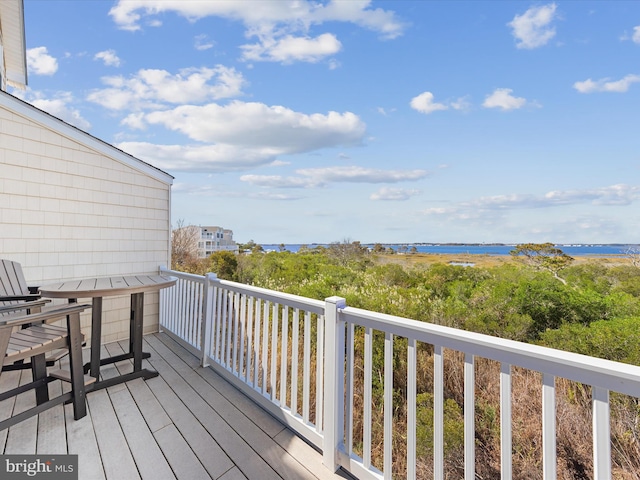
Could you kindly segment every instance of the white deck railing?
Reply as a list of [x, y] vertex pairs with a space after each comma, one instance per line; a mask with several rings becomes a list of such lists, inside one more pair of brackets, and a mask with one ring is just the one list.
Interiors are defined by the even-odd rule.
[[[457, 351], [463, 356], [464, 404], [464, 479], [475, 480], [476, 458], [475, 418], [476, 362], [480, 357], [499, 363], [499, 399], [501, 478], [512, 478], [512, 400], [511, 383], [514, 366], [541, 373], [542, 472], [545, 479], [555, 480], [557, 476], [556, 427], [556, 378], [568, 379], [591, 387], [593, 435], [593, 479], [611, 479], [610, 391], [640, 398], [640, 367], [618, 363], [349, 307], [338, 296], [319, 301], [218, 279], [215, 275], [199, 276], [160, 269], [179, 278], [177, 286], [161, 291], [160, 326], [201, 358], [203, 366], [209, 365], [269, 411], [321, 450], [327, 467], [334, 469], [341, 466], [359, 478], [391, 478], [398, 475], [416, 479], [417, 363], [418, 349], [428, 345], [433, 359], [433, 462], [433, 479], [445, 478], [444, 351]], [[394, 362], [406, 363], [406, 384], [402, 387], [407, 416], [400, 432], [394, 432], [394, 377]], [[383, 406], [374, 408], [372, 384], [376, 380], [383, 385]], [[382, 341], [383, 371], [374, 372], [373, 352]], [[407, 466], [400, 473], [393, 466], [400, 454], [405, 456], [400, 463]], [[394, 345], [402, 345], [406, 358], [394, 356]], [[383, 438], [373, 437], [373, 426], [381, 424]], [[397, 447], [398, 433], [407, 446], [399, 451]], [[383, 451], [374, 455], [380, 444]]]

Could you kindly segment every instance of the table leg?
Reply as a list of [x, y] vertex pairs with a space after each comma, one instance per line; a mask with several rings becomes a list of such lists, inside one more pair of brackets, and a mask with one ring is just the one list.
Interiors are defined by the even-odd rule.
[[91, 354], [90, 367], [90, 375], [99, 381], [100, 361], [101, 335], [102, 317], [102, 297], [94, 297], [92, 304]]
[[[131, 294], [130, 323], [129, 352], [100, 360], [101, 323], [102, 311], [102, 297], [93, 297], [92, 323], [91, 362], [85, 366], [85, 372], [88, 365], [92, 375], [97, 381], [87, 387], [87, 391], [95, 391], [132, 380], [138, 378], [149, 379], [158, 376], [158, 372], [142, 368], [142, 359], [150, 357], [150, 354], [142, 351], [143, 338], [144, 292]], [[101, 365], [113, 364], [128, 359], [133, 359], [133, 372], [102, 380], [99, 379], [99, 370]]]
[[144, 292], [131, 294], [131, 311], [130, 334], [130, 351], [133, 355], [133, 371], [136, 372], [142, 370], [142, 346], [143, 328], [144, 306]]

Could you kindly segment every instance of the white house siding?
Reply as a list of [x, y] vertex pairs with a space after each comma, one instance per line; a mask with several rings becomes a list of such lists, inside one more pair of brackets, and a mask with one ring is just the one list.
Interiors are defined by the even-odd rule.
[[[170, 190], [172, 177], [6, 94], [0, 94], [0, 257], [20, 262], [30, 286], [89, 277], [157, 273], [159, 265], [170, 265]], [[129, 297], [104, 298], [103, 342], [111, 342], [129, 337]], [[158, 294], [147, 294], [145, 304], [145, 332], [158, 331]], [[82, 321], [87, 328], [91, 319], [86, 317]], [[87, 337], [91, 330], [83, 328]]]

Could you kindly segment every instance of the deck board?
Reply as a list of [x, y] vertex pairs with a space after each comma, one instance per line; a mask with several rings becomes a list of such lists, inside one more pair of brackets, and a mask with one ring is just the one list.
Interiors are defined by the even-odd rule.
[[[193, 480], [198, 479], [242, 480], [247, 479], [328, 479], [345, 478], [322, 467], [322, 455], [212, 370], [198, 366], [200, 361], [166, 335], [160, 333], [145, 336], [144, 350], [151, 352], [151, 358], [144, 361], [145, 367], [157, 370], [161, 375], [146, 381], [140, 379], [87, 394], [88, 415], [75, 422], [71, 405], [56, 407], [0, 433], [0, 453], [34, 454], [78, 454], [79, 476], [82, 480], [161, 479]], [[0, 418], [6, 417], [14, 408], [19, 411], [35, 403], [32, 394], [23, 394], [16, 398], [0, 402]], [[0, 392], [30, 379], [30, 370], [20, 372], [4, 372], [0, 377]], [[101, 376], [105, 378], [131, 370], [131, 362], [125, 361], [101, 368]], [[101, 356], [116, 354], [128, 348], [127, 341], [103, 346]], [[51, 395], [58, 394], [61, 387], [58, 381], [50, 385]], [[64, 391], [68, 391], [69, 385], [63, 384]], [[69, 360], [62, 359], [60, 367]], [[86, 349], [82, 354], [88, 359]]]

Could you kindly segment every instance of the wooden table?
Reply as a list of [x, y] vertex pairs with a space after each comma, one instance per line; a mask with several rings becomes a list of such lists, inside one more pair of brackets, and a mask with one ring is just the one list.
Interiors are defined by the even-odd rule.
[[[126, 276], [86, 279], [74, 281], [68, 281], [52, 285], [41, 287], [40, 292], [43, 297], [54, 298], [65, 298], [72, 302], [76, 302], [78, 298], [92, 298], [91, 351], [91, 358], [89, 363], [85, 365], [85, 371], [89, 371], [96, 381], [88, 390], [97, 390], [138, 378], [148, 379], [157, 376], [157, 372], [142, 368], [142, 359], [151, 356], [142, 351], [144, 303], [144, 293], [155, 291], [172, 286], [178, 281], [176, 277], [161, 275], [137, 275], [135, 276]], [[103, 297], [117, 296], [131, 294], [130, 332], [129, 339], [129, 352], [124, 354], [102, 359], [100, 357], [102, 321], [102, 303]], [[100, 381], [99, 374], [101, 365], [111, 364], [125, 359], [133, 359], [133, 372]]]

